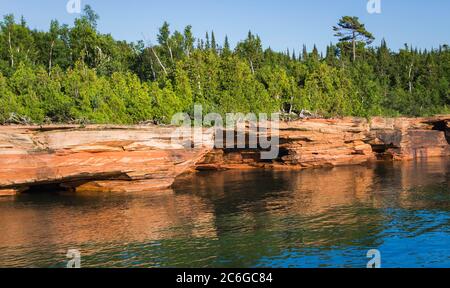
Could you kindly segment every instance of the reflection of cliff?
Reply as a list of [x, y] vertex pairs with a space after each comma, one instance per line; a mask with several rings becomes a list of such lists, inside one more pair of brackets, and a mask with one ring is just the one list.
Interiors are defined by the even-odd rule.
[[[216, 238], [222, 231], [218, 231], [221, 220], [216, 219], [216, 215], [234, 215], [242, 218], [242, 222], [250, 225], [265, 225], [263, 218], [258, 219], [261, 212], [277, 217], [297, 214], [301, 216], [324, 213], [328, 209], [352, 204], [357, 197], [363, 197], [369, 188], [373, 170], [363, 167], [354, 167], [329, 170], [315, 170], [299, 172], [246, 172], [232, 171], [213, 173], [207, 175], [188, 176], [175, 185], [177, 193], [169, 191], [149, 197], [143, 193], [133, 194], [101, 195], [81, 193], [76, 196], [64, 193], [51, 200], [16, 207], [12, 201], [1, 201], [0, 218], [0, 225], [3, 231], [0, 235], [0, 242], [2, 246], [36, 245], [43, 239], [48, 243], [74, 243], [128, 241], [139, 242], [148, 239], [157, 240], [175, 236]], [[27, 198], [32, 196], [25, 195], [16, 200], [27, 204]], [[261, 182], [261, 176], [266, 180]]]
[[[177, 181], [174, 192], [168, 191], [148, 197], [145, 192], [134, 194], [90, 194], [82, 193], [76, 196], [72, 194], [61, 194], [53, 200], [44, 200], [28, 205], [15, 206], [14, 201], [4, 199], [0, 204], [0, 225], [4, 233], [0, 233], [0, 244], [5, 245], [27, 245], [44, 238], [50, 243], [129, 241], [157, 240], [176, 235], [215, 238], [228, 229], [227, 217], [238, 217], [247, 231], [258, 230], [261, 226], [270, 225], [266, 217], [299, 217], [312, 224], [328, 214], [330, 223], [344, 225], [356, 223], [367, 216], [351, 209], [341, 215], [339, 209], [358, 206], [369, 208], [380, 208], [395, 205], [420, 208], [428, 198], [420, 198], [421, 194], [414, 189], [436, 185], [448, 185], [449, 162], [437, 159], [418, 163], [402, 162], [391, 164], [380, 164], [372, 167], [358, 166], [298, 171], [231, 171], [202, 173], [198, 175], [188, 175]], [[16, 201], [26, 204], [28, 195], [20, 196]], [[183, 229], [172, 230], [173, 227], [183, 227]]]
[[[205, 198], [214, 204], [216, 211], [231, 213], [237, 211], [250, 213], [262, 210], [281, 215], [285, 214], [306, 216], [323, 213], [330, 209], [364, 203], [376, 208], [391, 204], [401, 204], [401, 202], [389, 203], [392, 195], [399, 199], [412, 193], [411, 189], [449, 183], [450, 162], [445, 158], [431, 158], [413, 162], [380, 162], [369, 165], [363, 165], [295, 171], [289, 170], [284, 171], [258, 170], [245, 171], [233, 170], [217, 172], [203, 172], [194, 176], [187, 175], [177, 180], [174, 187], [175, 191], [197, 195]], [[221, 204], [226, 199], [226, 205]]]
[[[211, 212], [211, 208], [200, 197], [191, 195], [174, 195], [171, 191], [163, 194], [146, 197], [142, 194], [133, 196], [121, 194], [113, 196], [102, 197], [82, 193], [78, 195], [57, 196], [55, 201], [33, 202], [28, 205], [15, 206], [13, 202], [0, 202], [0, 225], [2, 229], [0, 236], [0, 247], [10, 246], [14, 247], [40, 245], [44, 240], [47, 245], [66, 243], [103, 243], [118, 242], [123, 243], [165, 239], [180, 233], [186, 236], [195, 237], [215, 237], [215, 231], [211, 224], [215, 216]], [[28, 196], [20, 196], [16, 201], [26, 204]], [[182, 231], [170, 229], [174, 227], [183, 227]]]
[[[448, 209], [450, 201], [449, 181], [450, 161], [438, 158], [424, 162], [390, 162], [371, 165], [297, 171], [276, 171], [266, 170], [205, 172], [197, 174], [185, 175], [176, 181], [174, 190], [149, 194], [144, 192], [131, 194], [63, 193], [49, 197], [38, 195], [20, 195], [13, 199], [0, 199], [0, 248], [12, 255], [24, 247], [32, 248], [45, 246], [52, 253], [57, 253], [52, 250], [81, 247], [84, 256], [92, 255], [92, 264], [105, 265], [101, 260], [115, 253], [119, 260], [124, 251], [146, 263], [151, 260], [155, 266], [162, 261], [168, 266], [179, 266], [183, 263], [191, 263], [187, 266], [249, 267], [257, 265], [260, 257], [290, 257], [291, 253], [304, 253], [309, 249], [319, 249], [323, 252], [345, 247], [378, 247], [379, 241], [393, 227], [407, 233], [420, 233], [423, 226], [442, 229], [423, 222], [428, 220], [403, 212], [424, 209]], [[0, 257], [0, 265], [5, 260]]]
[[377, 184], [374, 187], [375, 194], [380, 199], [379, 204], [387, 207], [398, 206], [407, 209], [420, 209], [424, 207], [430, 208], [432, 206], [437, 208], [444, 207], [449, 207], [450, 199], [450, 194], [446, 193], [450, 191], [450, 161], [445, 158], [432, 158], [428, 159], [423, 159], [419, 161], [411, 162], [380, 163], [376, 169], [376, 174], [379, 180], [375, 180]]
[[[288, 200], [284, 203], [268, 202], [268, 205], [287, 205], [289, 209], [288, 213], [296, 213], [304, 216], [324, 213], [328, 210], [352, 205], [356, 202], [364, 202], [370, 195], [374, 178], [374, 172], [373, 168], [364, 166], [355, 166], [353, 167], [342, 167], [333, 169], [319, 170], [306, 170], [299, 173], [294, 173], [295, 177], [290, 177], [292, 181], [288, 181], [291, 194]], [[353, 221], [356, 219], [348, 219], [347, 220]]]
[[[192, 193], [208, 200], [216, 216], [214, 221], [219, 241], [216, 253], [220, 259], [234, 259], [229, 266], [253, 266], [258, 263], [237, 260], [233, 255], [254, 255], [253, 259], [258, 259], [258, 255], [275, 256], [305, 248], [350, 245], [356, 241], [369, 246], [375, 246], [372, 238], [362, 239], [360, 235], [366, 235], [383, 229], [383, 216], [369, 205], [375, 173], [373, 168], [364, 166], [338, 167], [337, 168], [296, 171], [237, 171], [233, 170], [216, 173], [208, 172], [177, 181], [174, 188], [177, 193]], [[231, 251], [227, 248], [226, 241], [235, 242], [237, 236], [240, 244]]]
[[[284, 246], [323, 245], [350, 244], [360, 240], [370, 247], [377, 246], [371, 242], [374, 238], [359, 238], [365, 235], [380, 233], [392, 219], [387, 209], [391, 208], [420, 209], [424, 207], [448, 205], [450, 197], [442, 202], [442, 187], [448, 191], [450, 164], [445, 158], [433, 158], [416, 162], [390, 162], [374, 164], [369, 166], [351, 166], [328, 169], [317, 169], [298, 171], [228, 171], [217, 173], [209, 172], [179, 181], [175, 187], [175, 191], [193, 191], [196, 195], [208, 199], [216, 214], [223, 216], [215, 218], [215, 225], [218, 235], [223, 237], [235, 232], [250, 234], [263, 230], [268, 230], [267, 241], [285, 241]], [[239, 219], [239, 224], [233, 224], [235, 219]]]

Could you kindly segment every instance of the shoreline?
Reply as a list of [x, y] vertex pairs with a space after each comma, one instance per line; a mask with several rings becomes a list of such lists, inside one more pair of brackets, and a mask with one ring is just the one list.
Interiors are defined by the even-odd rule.
[[79, 192], [120, 192], [153, 191], [170, 188], [177, 177], [188, 172], [207, 170], [254, 169], [298, 170], [312, 168], [363, 164], [374, 160], [399, 161], [450, 156], [450, 114], [426, 118], [388, 118], [376, 117], [369, 120], [358, 118], [324, 119], [310, 119], [279, 123], [279, 154], [277, 158], [270, 161], [260, 159], [261, 149], [210, 149], [215, 140], [211, 132], [204, 137], [206, 145], [193, 149], [185, 149], [186, 142], [171, 142], [171, 134], [179, 127], [146, 125], [125, 126], [113, 125], [94, 125], [0, 126], [0, 196], [11, 196], [22, 192], [43, 189], [61, 189]]

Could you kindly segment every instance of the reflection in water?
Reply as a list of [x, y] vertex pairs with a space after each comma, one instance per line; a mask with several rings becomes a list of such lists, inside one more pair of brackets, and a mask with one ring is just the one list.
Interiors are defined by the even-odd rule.
[[208, 172], [187, 176], [177, 182], [173, 191], [156, 194], [73, 194], [55, 193], [24, 195], [13, 198], [0, 198], [0, 267], [20, 266], [31, 267], [65, 267], [67, 249], [80, 249], [82, 267], [179, 267], [366, 267], [366, 251], [373, 248], [381, 250], [383, 267], [450, 267], [450, 202], [449, 185], [450, 161], [437, 159], [426, 162], [395, 163], [299, 171], [244, 171]]

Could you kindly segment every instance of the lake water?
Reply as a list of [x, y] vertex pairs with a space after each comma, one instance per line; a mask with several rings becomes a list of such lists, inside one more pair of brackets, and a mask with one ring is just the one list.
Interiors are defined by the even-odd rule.
[[65, 267], [67, 262], [66, 254], [69, 248], [81, 251], [81, 267], [366, 267], [368, 249], [380, 250], [382, 267], [450, 267], [450, 160], [436, 159], [425, 162], [383, 163], [359, 166], [299, 171], [242, 171], [210, 172], [187, 176], [177, 181], [174, 191], [162, 191], [158, 193], [116, 194], [72, 194], [51, 192], [0, 198], [0, 267]]

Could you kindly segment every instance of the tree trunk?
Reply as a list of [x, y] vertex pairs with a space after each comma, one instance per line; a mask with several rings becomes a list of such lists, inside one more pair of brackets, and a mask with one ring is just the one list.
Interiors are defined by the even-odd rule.
[[156, 81], [156, 74], [154, 68], [152, 57], [150, 55], [149, 59], [150, 57], [150, 66], [152, 73], [153, 81]]
[[353, 33], [352, 43], [353, 49], [353, 62], [357, 61], [356, 60], [356, 36], [354, 31]]
[[49, 55], [49, 61], [48, 70], [49, 76], [51, 75], [52, 63], [53, 50], [55, 42], [56, 41], [52, 41], [51, 43]]
[[150, 48], [157, 60], [159, 64], [162, 68], [164, 72], [167, 75], [168, 74], [166, 69], [164, 65], [162, 63], [156, 52], [153, 48], [154, 47], [150, 47]]
[[412, 94], [412, 88], [413, 90], [412, 83], [412, 75], [413, 63], [411, 63], [409, 67], [408, 77], [409, 83], [408, 82], [409, 88], [409, 93]]
[[169, 44], [167, 44], [167, 45], [169, 52], [172, 64], [174, 63], [173, 55], [172, 50]]
[[11, 35], [11, 31], [8, 32], [8, 38], [9, 46], [10, 54], [11, 66], [13, 69], [14, 65], [14, 56], [12, 46]]
[[293, 111], [293, 107], [294, 95], [292, 95], [290, 101], [289, 116], [289, 121], [291, 120], [291, 116]]

